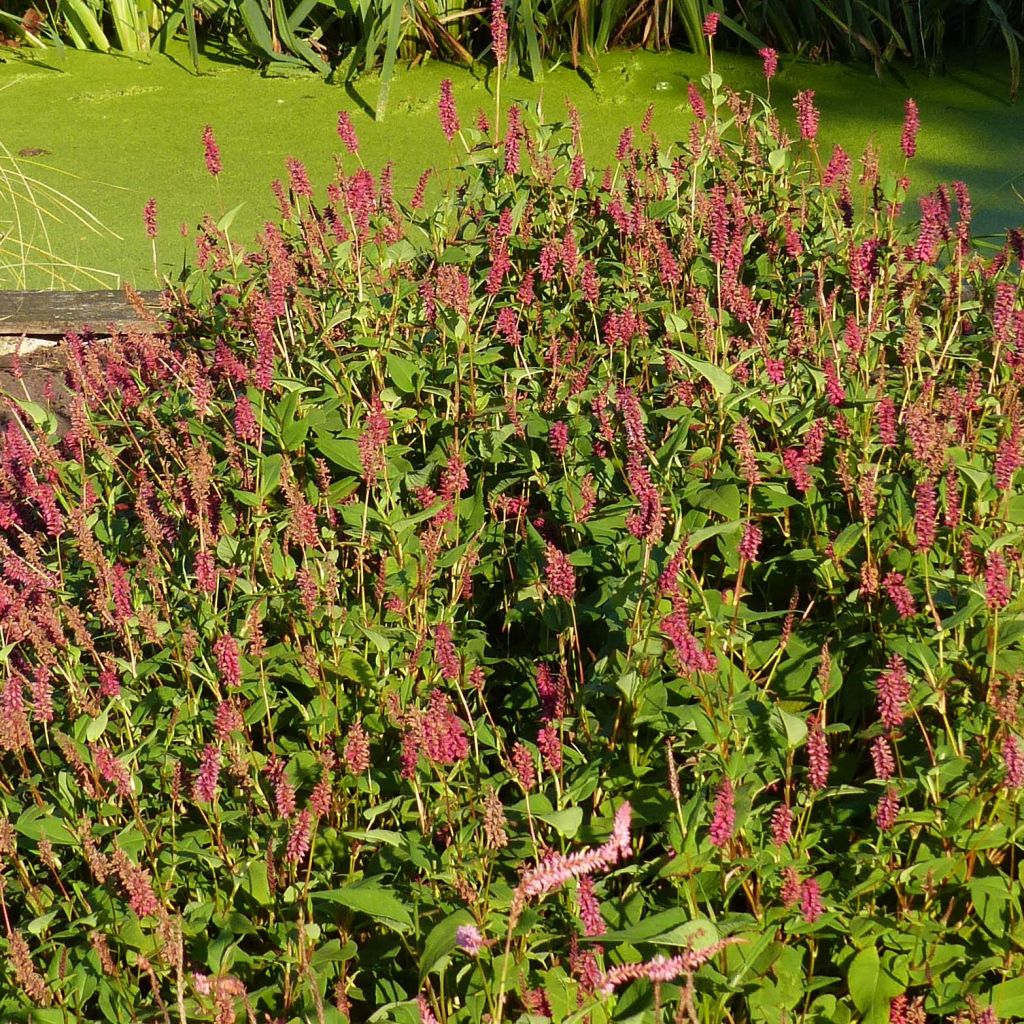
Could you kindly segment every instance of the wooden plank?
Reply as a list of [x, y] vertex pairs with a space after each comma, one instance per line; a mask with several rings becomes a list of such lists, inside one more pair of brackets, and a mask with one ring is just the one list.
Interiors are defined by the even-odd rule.
[[95, 334], [109, 334], [111, 328], [118, 330], [132, 329], [152, 334], [160, 329], [157, 319], [160, 292], [150, 291], [139, 293], [146, 307], [153, 311], [153, 319], [143, 319], [121, 291], [105, 290], [85, 292], [37, 291], [0, 291], [0, 335], [62, 336], [69, 331], [79, 331], [88, 325]]

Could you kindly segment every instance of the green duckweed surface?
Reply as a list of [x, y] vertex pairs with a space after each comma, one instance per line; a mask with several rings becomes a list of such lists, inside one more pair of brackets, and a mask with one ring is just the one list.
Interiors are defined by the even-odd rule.
[[[53, 51], [34, 54], [8, 53], [0, 68], [0, 143], [17, 158], [23, 170], [83, 205], [110, 230], [93, 232], [69, 216], [49, 222], [46, 238], [31, 217], [22, 228], [32, 242], [74, 263], [144, 287], [155, 286], [152, 249], [140, 213], [148, 197], [158, 202], [158, 272], [176, 277], [192, 244], [180, 232], [194, 227], [204, 212], [220, 213], [243, 203], [231, 227], [233, 237], [247, 242], [274, 208], [269, 181], [285, 174], [284, 158], [295, 155], [307, 164], [314, 184], [327, 181], [340, 148], [334, 127], [339, 109], [349, 109], [361, 139], [361, 159], [374, 171], [393, 160], [397, 194], [407, 196], [426, 165], [439, 169], [441, 182], [454, 157], [437, 126], [436, 101], [440, 80], [451, 77], [463, 123], [478, 109], [494, 112], [494, 73], [432, 63], [399, 73], [392, 84], [387, 118], [377, 124], [371, 118], [379, 83], [367, 76], [346, 87], [311, 76], [275, 78], [207, 56], [196, 76], [178, 53], [153, 55], [147, 64], [116, 56]], [[822, 115], [822, 152], [838, 141], [857, 155], [873, 137], [889, 170], [900, 172], [899, 139], [904, 99], [915, 97], [923, 119], [918, 154], [909, 171], [915, 194], [959, 177], [972, 187], [979, 233], [997, 233], [1024, 220], [1024, 184], [1024, 114], [1008, 100], [1005, 55], [988, 60], [931, 77], [913, 68], [879, 79], [869, 66], [819, 65], [786, 59], [772, 84], [773, 98], [792, 124], [791, 96], [799, 89], [814, 89]], [[663, 144], [685, 138], [690, 118], [686, 86], [708, 71], [706, 61], [690, 54], [615, 52], [584, 73], [557, 66], [540, 84], [513, 77], [502, 82], [501, 99], [539, 103], [546, 120], [564, 119], [566, 98], [580, 108], [591, 167], [609, 162], [622, 127], [638, 124], [650, 102], [656, 104], [652, 128]], [[715, 68], [734, 89], [764, 92], [759, 59], [719, 53]], [[204, 166], [200, 131], [211, 123], [222, 150], [223, 172], [218, 182], [210, 178]], [[91, 285], [85, 274], [66, 275], [61, 283], [39, 268], [30, 275], [29, 286]], [[0, 188], [0, 222], [12, 214]]]

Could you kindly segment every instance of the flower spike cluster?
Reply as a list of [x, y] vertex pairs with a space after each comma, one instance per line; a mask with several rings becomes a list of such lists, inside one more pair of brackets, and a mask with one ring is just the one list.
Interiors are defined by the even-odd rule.
[[627, 801], [621, 805], [615, 815], [611, 838], [601, 846], [564, 855], [554, 854], [525, 872], [516, 890], [513, 905], [521, 908], [527, 898], [542, 896], [557, 889], [570, 879], [586, 877], [597, 871], [607, 870], [631, 854], [631, 838], [630, 834], [631, 806]]
[[681, 975], [691, 975], [699, 968], [728, 945], [743, 941], [738, 937], [728, 937], [701, 949], [687, 949], [682, 953], [670, 958], [655, 956], [650, 961], [618, 965], [611, 968], [602, 975], [597, 989], [604, 995], [612, 995], [615, 989], [631, 981], [643, 978], [653, 982], [671, 982]]

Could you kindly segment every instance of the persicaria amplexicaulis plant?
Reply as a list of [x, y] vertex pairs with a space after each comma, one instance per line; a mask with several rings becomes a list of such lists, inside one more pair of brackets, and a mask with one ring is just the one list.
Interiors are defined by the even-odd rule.
[[[331, 181], [317, 184], [294, 158], [273, 190], [275, 211], [250, 250], [204, 218], [193, 268], [172, 287], [154, 332], [66, 341], [69, 417], [12, 398], [0, 442], [0, 1016], [79, 1020], [249, 1019], [435, 1021], [611, 1019], [730, 1021], [974, 1020], [1019, 1017], [1022, 929], [1019, 866], [1024, 661], [1021, 233], [986, 251], [971, 242], [971, 199], [961, 182], [910, 201], [920, 111], [907, 103], [898, 153], [823, 151], [813, 94], [800, 93], [792, 112], [731, 91], [715, 76], [687, 91], [692, 120], [668, 149], [653, 140], [656, 112], [624, 130], [612, 166], [593, 166], [575, 110], [562, 125], [541, 125], [521, 106], [461, 120], [448, 84], [437, 109], [453, 191], [428, 205], [426, 172], [409, 196], [362, 163], [351, 115], [338, 116], [339, 160]], [[508, 63], [505, 5], [490, 8], [496, 94]], [[209, 174], [224, 174], [212, 127], [201, 136]]]

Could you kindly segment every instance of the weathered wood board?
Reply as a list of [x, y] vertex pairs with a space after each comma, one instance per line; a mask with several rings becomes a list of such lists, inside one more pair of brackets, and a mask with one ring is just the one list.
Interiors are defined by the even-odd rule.
[[[148, 333], [158, 331], [156, 320], [144, 320], [121, 291], [105, 290], [85, 292], [37, 291], [0, 291], [0, 336], [20, 336], [47, 337], [62, 336], [69, 331], [79, 331], [88, 325], [95, 334], [108, 334], [111, 328], [118, 330], [132, 329]], [[139, 293], [145, 305], [155, 313], [159, 310], [159, 292], [148, 291]]]

